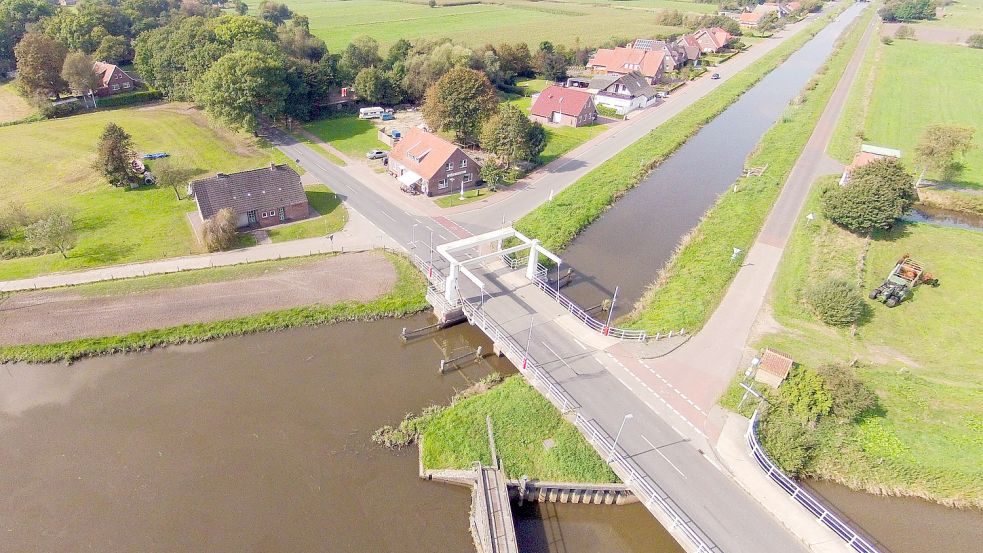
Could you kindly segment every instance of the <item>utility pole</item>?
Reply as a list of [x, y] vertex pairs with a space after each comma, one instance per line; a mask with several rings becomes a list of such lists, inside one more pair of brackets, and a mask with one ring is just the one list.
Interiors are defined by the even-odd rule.
[[620, 287], [616, 285], [616, 289], [612, 298], [608, 314], [607, 321], [605, 327], [610, 328], [611, 321], [613, 313], [615, 308], [615, 304]]

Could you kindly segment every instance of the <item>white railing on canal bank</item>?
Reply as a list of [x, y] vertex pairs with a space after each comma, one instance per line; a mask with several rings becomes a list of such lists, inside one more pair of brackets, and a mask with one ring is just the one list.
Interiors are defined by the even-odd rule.
[[510, 334], [486, 314], [481, 305], [477, 305], [465, 298], [461, 298], [461, 307], [470, 322], [481, 329], [519, 370], [531, 385], [535, 388], [566, 416], [572, 419], [573, 423], [599, 453], [608, 457], [611, 468], [630, 488], [643, 504], [666, 525], [667, 529], [688, 549], [700, 553], [719, 551], [695, 525], [635, 462], [622, 454], [612, 439], [597, 423], [582, 416], [578, 411], [578, 405], [555, 380], [550, 374], [538, 365]]
[[755, 411], [748, 426], [746, 433], [746, 440], [752, 456], [767, 476], [777, 484], [825, 525], [844, 540], [853, 549], [861, 553], [880, 553], [880, 550], [855, 531], [844, 521], [831, 512], [819, 501], [803, 488], [793, 479], [787, 476], [770, 458], [762, 447], [757, 437], [757, 428], [759, 413]]

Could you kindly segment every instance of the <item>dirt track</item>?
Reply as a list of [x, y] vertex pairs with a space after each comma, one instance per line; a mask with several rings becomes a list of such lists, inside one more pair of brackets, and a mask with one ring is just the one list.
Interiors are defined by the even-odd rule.
[[107, 336], [197, 322], [215, 321], [310, 304], [329, 304], [345, 300], [369, 301], [386, 293], [396, 283], [396, 274], [390, 262], [380, 253], [366, 252], [328, 258], [303, 266], [271, 271], [261, 276], [116, 296], [88, 297], [71, 289], [18, 293], [0, 302], [0, 345], [51, 343], [87, 337]]

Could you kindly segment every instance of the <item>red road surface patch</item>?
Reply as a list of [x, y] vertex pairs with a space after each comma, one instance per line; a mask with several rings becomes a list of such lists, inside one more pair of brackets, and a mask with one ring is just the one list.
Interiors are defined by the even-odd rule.
[[471, 232], [444, 216], [433, 217], [434, 221], [441, 226], [446, 229], [458, 238], [467, 238], [473, 236]]

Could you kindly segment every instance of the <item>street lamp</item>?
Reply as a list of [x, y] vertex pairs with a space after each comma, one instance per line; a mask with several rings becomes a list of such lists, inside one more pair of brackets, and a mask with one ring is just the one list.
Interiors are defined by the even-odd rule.
[[607, 459], [607, 463], [610, 464], [612, 459], [614, 456], [617, 446], [619, 440], [625, 425], [628, 420], [633, 418], [633, 414], [629, 413], [625, 415], [610, 451], [609, 455]]
[[415, 248], [415, 229], [417, 228], [418, 224], [419, 223], [414, 223], [411, 228], [411, 244], [414, 246], [411, 246]]

